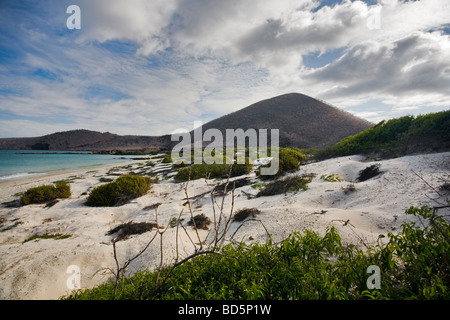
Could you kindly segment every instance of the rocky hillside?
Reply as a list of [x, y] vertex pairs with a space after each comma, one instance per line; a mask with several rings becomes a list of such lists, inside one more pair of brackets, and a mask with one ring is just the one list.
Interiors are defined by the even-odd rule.
[[209, 122], [202, 127], [204, 131], [211, 128], [219, 128], [225, 138], [225, 130], [240, 128], [246, 130], [250, 128], [259, 129], [280, 129], [280, 146], [287, 147], [313, 148], [320, 149], [330, 146], [348, 136], [356, 134], [372, 126], [372, 123], [365, 121], [337, 108], [305, 95], [296, 93], [291, 93], [258, 102], [247, 107]]
[[103, 133], [87, 130], [71, 130], [73, 131], [60, 132], [40, 137], [26, 138], [10, 138], [0, 139], [0, 149], [35, 150], [90, 150], [94, 151], [109, 150], [119, 150], [150, 149], [158, 150], [166, 147], [170, 140], [170, 136], [133, 136], [129, 135], [123, 136], [118, 135], [107, 132]]

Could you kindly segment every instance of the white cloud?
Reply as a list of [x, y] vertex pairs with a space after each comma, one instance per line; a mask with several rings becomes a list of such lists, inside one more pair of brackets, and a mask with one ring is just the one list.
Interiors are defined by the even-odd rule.
[[150, 1], [142, 0], [100, 0], [92, 1], [86, 0], [80, 2], [79, 6], [83, 8], [83, 32], [78, 41], [97, 41], [101, 43], [111, 40], [130, 41], [137, 43], [139, 46], [138, 53], [144, 55], [148, 55], [159, 50], [165, 49], [168, 45], [166, 36], [164, 30], [170, 22], [176, 8], [176, 0], [154, 0]]
[[[82, 29], [62, 36], [49, 27], [55, 24], [64, 26], [65, 8], [49, 6], [47, 14], [16, 14], [17, 28], [10, 27], [19, 41], [11, 41], [0, 33], [0, 49], [6, 43], [20, 53], [20, 61], [10, 65], [0, 65], [0, 87], [19, 93], [0, 95], [0, 109], [23, 117], [48, 118], [52, 121], [42, 125], [42, 131], [59, 128], [58, 119], [63, 117], [84, 128], [126, 134], [163, 134], [182, 127], [190, 130], [194, 120], [209, 120], [269, 97], [289, 92], [299, 92], [321, 98], [340, 107], [347, 107], [367, 118], [387, 117], [411, 109], [448, 105], [450, 81], [450, 37], [438, 30], [449, 23], [450, 2], [446, 0], [398, 1], [379, 0], [378, 5], [368, 5], [364, 2], [345, 0], [333, 6], [312, 10], [320, 4], [318, 0], [236, 0], [222, 1], [200, 0], [80, 0]], [[315, 52], [324, 53], [338, 49], [344, 55], [319, 69], [304, 68], [302, 56]], [[55, 74], [56, 80], [29, 75], [37, 70], [45, 70]], [[370, 101], [383, 101], [383, 113], [366, 106]], [[91, 91], [99, 86], [112, 94], [110, 98]], [[6, 28], [15, 19], [9, 18], [0, 27]], [[368, 110], [355, 108], [364, 105]], [[379, 18], [380, 25], [372, 25]]]
[[416, 32], [404, 38], [390, 43], [381, 43], [373, 41], [367, 41], [351, 47], [341, 58], [324, 67], [313, 71], [305, 77], [311, 84], [320, 83], [324, 88], [321, 94], [325, 99], [345, 96], [349, 97], [353, 96], [359, 97], [375, 96], [389, 98], [391, 103], [397, 99], [402, 100], [405, 96], [411, 104], [417, 97], [422, 101], [424, 96], [435, 97], [440, 95], [443, 97], [448, 95], [450, 86], [450, 49], [450, 37], [439, 32], [430, 33]]

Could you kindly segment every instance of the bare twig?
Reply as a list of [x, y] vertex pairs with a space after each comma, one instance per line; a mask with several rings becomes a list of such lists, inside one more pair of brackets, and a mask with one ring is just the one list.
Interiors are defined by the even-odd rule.
[[343, 222], [343, 226], [351, 225], [351, 226], [355, 228], [355, 226], [350, 223], [350, 219], [344, 220], [338, 219], [334, 219], [330, 221], [338, 221]]
[[113, 296], [113, 300], [115, 299], [117, 286], [120, 275], [121, 269], [119, 266], [119, 263], [117, 258], [116, 247], [116, 242], [114, 238], [112, 242], [113, 244], [113, 254], [116, 265], [115, 283], [114, 286]]
[[356, 227], [352, 224], [350, 223], [350, 219], [345, 220], [335, 219], [330, 221], [338, 221], [343, 222], [343, 226], [348, 226], [352, 232], [356, 235], [363, 245], [368, 249], [370, 249], [370, 245], [366, 242], [364, 238], [355, 231]]
[[250, 218], [252, 219], [247, 219], [243, 221], [233, 233], [230, 238], [230, 242], [231, 241], [242, 226], [246, 223], [250, 221], [255, 221], [260, 223], [263, 227], [269, 239], [271, 235], [270, 234], [262, 221], [258, 219]]
[[[144, 253], [153, 241], [158, 233], [157, 231], [154, 235], [146, 245], [138, 254], [133, 257], [128, 259], [123, 265], [122, 267], [119, 266], [118, 257], [117, 259], [116, 243], [118, 242], [117, 238], [112, 240], [113, 248], [113, 256], [116, 264], [115, 281], [113, 295], [113, 300], [115, 299], [117, 286], [118, 282], [120, 278], [125, 272], [126, 268], [130, 265], [130, 263], [136, 259]], [[158, 223], [157, 226], [158, 228]]]
[[181, 216], [184, 210], [184, 208], [183, 208], [180, 213], [177, 220], [176, 235], [176, 257], [175, 261], [178, 261], [179, 253], [178, 238], [178, 234], [179, 226], [181, 223], [180, 218], [181, 220]]
[[203, 248], [202, 242], [199, 235], [197, 226], [194, 218], [190, 200], [188, 193], [188, 189], [187, 189], [190, 178], [186, 184], [184, 189], [187, 200], [187, 202], [191, 217], [191, 220], [193, 224], [198, 240], [198, 241], [200, 245], [200, 249], [198, 250], [202, 250]]
[[414, 171], [415, 170], [409, 169], [417, 176], [427, 185], [433, 190], [440, 196], [442, 196], [439, 192], [438, 190], [437, 190], [432, 186], [422, 177]]
[[437, 214], [438, 210], [446, 208], [450, 208], [450, 205], [445, 205], [441, 206], [435, 207], [433, 209], [433, 214], [430, 219], [430, 223], [434, 228], [434, 229], [438, 230], [441, 235], [448, 241], [446, 242], [450, 242], [450, 240], [447, 233], [443, 230], [442, 229], [439, 225], [434, 222], [435, 218], [438, 217]]
[[224, 229], [222, 234], [221, 237], [222, 238], [218, 249], [219, 251], [222, 247], [226, 238], [226, 235], [229, 229], [231, 220], [233, 215], [234, 207], [234, 200], [235, 188], [233, 184], [232, 195], [232, 203], [229, 217], [228, 218], [226, 221]]

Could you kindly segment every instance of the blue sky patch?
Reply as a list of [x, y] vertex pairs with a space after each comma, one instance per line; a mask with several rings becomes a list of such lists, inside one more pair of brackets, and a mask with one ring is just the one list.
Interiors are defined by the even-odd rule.
[[309, 54], [303, 56], [303, 63], [305, 67], [314, 69], [323, 67], [337, 59], [343, 55], [345, 51], [345, 48], [337, 48], [339, 49], [329, 51], [322, 54], [320, 54], [320, 51], [316, 51]]
[[38, 68], [40, 69], [35, 70], [32, 74], [34, 76], [40, 77], [45, 79], [55, 81], [60, 79], [60, 76], [57, 74], [49, 70]]

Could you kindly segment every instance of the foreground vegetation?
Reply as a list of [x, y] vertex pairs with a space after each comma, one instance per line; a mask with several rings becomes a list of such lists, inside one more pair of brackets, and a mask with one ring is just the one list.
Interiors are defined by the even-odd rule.
[[[175, 264], [153, 271], [140, 271], [130, 277], [123, 277], [116, 287], [113, 281], [91, 289], [74, 292], [65, 299], [162, 299], [450, 299], [450, 231], [449, 224], [432, 209], [425, 207], [418, 208], [412, 207], [406, 211], [421, 218], [422, 227], [413, 223], [403, 224], [402, 229], [397, 235], [389, 234], [387, 239], [379, 239], [378, 245], [368, 250], [363, 250], [353, 245], [344, 244], [335, 228], [330, 226], [323, 236], [308, 230], [301, 233], [295, 233], [278, 244], [270, 240], [264, 244], [256, 243], [248, 246], [243, 243], [224, 246], [220, 252], [205, 251], [187, 260], [179, 261]], [[381, 269], [380, 289], [368, 289], [368, 266], [376, 265]]]

